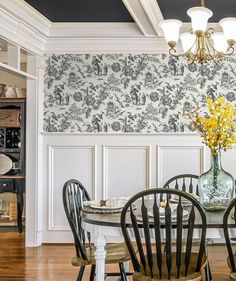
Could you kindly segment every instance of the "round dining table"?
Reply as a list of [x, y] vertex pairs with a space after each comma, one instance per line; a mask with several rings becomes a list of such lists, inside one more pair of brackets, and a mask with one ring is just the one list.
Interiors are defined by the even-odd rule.
[[[105, 247], [107, 242], [124, 242], [124, 241], [121, 229], [120, 219], [121, 213], [108, 214], [106, 213], [89, 213], [84, 211], [82, 215], [82, 226], [84, 230], [90, 232], [92, 238], [94, 242], [96, 249], [95, 253], [96, 267], [96, 281], [104, 281], [105, 271], [105, 262], [106, 254]], [[207, 220], [207, 231], [206, 238], [211, 240], [218, 239], [223, 239], [223, 217], [224, 211], [205, 211]], [[228, 222], [228, 226], [232, 229], [232, 235], [236, 235], [236, 226], [235, 221], [231, 216]], [[196, 220], [198, 220], [196, 217], [195, 228], [201, 228], [201, 223]]]

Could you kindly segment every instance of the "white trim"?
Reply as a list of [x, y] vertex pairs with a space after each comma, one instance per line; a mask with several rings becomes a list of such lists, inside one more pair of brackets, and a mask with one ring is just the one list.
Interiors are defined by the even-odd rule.
[[117, 137], [122, 136], [135, 137], [139, 136], [140, 137], [151, 136], [158, 137], [173, 136], [180, 137], [187, 136], [192, 137], [194, 136], [200, 139], [200, 137], [199, 133], [195, 132], [181, 132], [163, 133], [165, 132], [157, 133], [112, 133], [93, 133], [85, 132], [87, 133], [79, 132], [47, 132], [41, 131], [40, 133], [41, 135], [50, 136], [71, 136], [69, 135], [76, 136], [76, 135], [83, 136], [92, 136], [96, 137], [109, 136]]
[[0, 1], [0, 8], [1, 8], [9, 12], [9, 13], [17, 18], [19, 18], [26, 23], [30, 24], [31, 27], [37, 29], [40, 33], [45, 35], [49, 35], [49, 31], [51, 27], [52, 22], [49, 20], [30, 5], [26, 2], [23, 0], [4, 0]]
[[31, 78], [29, 79], [37, 80], [37, 77], [23, 71], [19, 70], [16, 68], [0, 62], [0, 69], [8, 71], [12, 73], [13, 74], [15, 74], [25, 78]]
[[[152, 25], [151, 25], [147, 15], [140, 1], [141, 0], [132, 1], [134, 0], [122, 0], [127, 9], [139, 27], [143, 34], [147, 37], [151, 37], [156, 36], [155, 30], [154, 30]], [[149, 0], [144, 0], [147, 1]]]
[[87, 23], [79, 22], [64, 22], [62, 23], [58, 22], [56, 23], [52, 23], [49, 36], [47, 37], [55, 39], [61, 38], [92, 38], [96, 39], [105, 38], [127, 38], [138, 37], [142, 38], [143, 36], [138, 27], [136, 23], [130, 22], [125, 23], [125, 22], [116, 23], [102, 22], [92, 23], [94, 22], [85, 22]]
[[92, 165], [93, 183], [92, 190], [94, 198], [97, 193], [97, 170], [96, 166], [97, 160], [97, 146], [95, 145], [90, 146], [80, 145], [73, 146], [63, 145], [48, 145], [48, 213], [47, 211], [48, 216], [47, 221], [48, 219], [48, 226], [47, 231], [69, 231], [70, 229], [66, 226], [56, 226], [55, 227], [53, 217], [54, 219], [53, 208], [54, 204], [53, 191], [53, 185], [54, 187], [53, 179], [54, 181], [53, 174], [53, 169], [54, 165], [53, 158], [55, 151], [55, 150], [66, 149], [90, 149], [92, 152]]
[[201, 174], [204, 172], [205, 168], [206, 157], [205, 152], [205, 146], [203, 145], [191, 145], [192, 144], [188, 145], [166, 145], [158, 145], [156, 146], [157, 156], [156, 154], [157, 160], [157, 186], [160, 187], [161, 187], [162, 177], [163, 172], [162, 169], [162, 154], [163, 150], [168, 149], [184, 149], [188, 150], [193, 149], [199, 149], [200, 157], [200, 168], [199, 166], [200, 174]]
[[102, 173], [102, 198], [105, 199], [107, 198], [107, 190], [108, 170], [109, 162], [108, 164], [107, 158], [109, 149], [144, 149], [146, 152], [146, 166], [145, 164], [146, 170], [146, 189], [150, 189], [151, 187], [151, 178], [152, 180], [151, 167], [152, 162], [151, 155], [151, 145], [146, 146], [138, 145], [139, 146], [132, 145], [126, 146], [128, 145], [102, 145], [102, 163], [103, 168]]
[[141, 53], [167, 53], [168, 51], [167, 44], [163, 38], [149, 38], [144, 37], [140, 38], [65, 38], [52, 38], [48, 39], [46, 47], [46, 53], [75, 53], [79, 54], [92, 53], [128, 53], [132, 52]]
[[163, 34], [161, 29], [159, 26], [159, 22], [163, 20], [164, 19], [162, 13], [158, 4], [156, 0], [139, 0], [150, 22], [152, 26], [155, 31], [157, 36], [163, 36]]

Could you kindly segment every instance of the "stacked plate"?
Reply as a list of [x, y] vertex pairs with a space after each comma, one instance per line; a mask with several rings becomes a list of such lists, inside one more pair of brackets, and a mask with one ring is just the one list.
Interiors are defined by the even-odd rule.
[[106, 200], [99, 200], [85, 201], [84, 203], [84, 207], [88, 207], [94, 210], [94, 212], [101, 213], [109, 213], [121, 212], [124, 206], [128, 200], [128, 198], [121, 197], [123, 198], [113, 198]]
[[[171, 207], [171, 220], [173, 221], [177, 221], [177, 208], [172, 206]], [[165, 208], [159, 208], [159, 215], [161, 220], [165, 220]], [[189, 212], [187, 210], [183, 210], [183, 221], [184, 221], [188, 220], [188, 216]], [[153, 217], [153, 212], [151, 209], [148, 213], [148, 214], [152, 219]]]
[[[184, 207], [190, 206], [192, 205], [191, 201], [190, 201], [187, 199], [183, 197], [182, 196], [181, 201], [182, 206], [186, 206]], [[177, 203], [179, 202], [179, 196], [175, 196], [172, 200], [171, 198], [171, 201]], [[197, 194], [192, 194], [191, 192], [191, 194], [195, 199], [199, 201], [199, 196], [195, 195]]]
[[12, 168], [12, 164], [13, 164], [11, 159], [7, 156], [3, 154], [0, 154], [0, 175], [3, 175], [10, 171]]

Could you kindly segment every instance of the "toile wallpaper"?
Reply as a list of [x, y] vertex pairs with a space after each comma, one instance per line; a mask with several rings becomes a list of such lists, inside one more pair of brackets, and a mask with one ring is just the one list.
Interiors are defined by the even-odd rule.
[[212, 64], [200, 65], [193, 64], [188, 66], [184, 58], [178, 59], [165, 55], [139, 54], [111, 54], [93, 55], [89, 54], [81, 55], [68, 54], [58, 55], [53, 54], [47, 57], [47, 64], [45, 76], [44, 117], [44, 131], [49, 132], [113, 133], [178, 133], [194, 131], [190, 121], [186, 116], [188, 112], [205, 102], [206, 97], [224, 96], [230, 102], [236, 105], [236, 57], [226, 58], [223, 65]]

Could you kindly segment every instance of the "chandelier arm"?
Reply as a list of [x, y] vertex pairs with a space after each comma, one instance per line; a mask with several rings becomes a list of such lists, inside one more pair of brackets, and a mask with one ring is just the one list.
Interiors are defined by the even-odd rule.
[[191, 60], [192, 61], [188, 64], [191, 64], [197, 61], [198, 58], [196, 54], [190, 53], [190, 57], [189, 57]]
[[169, 49], [169, 54], [174, 57], [180, 57], [188, 55], [188, 51], [183, 53], [177, 54], [177, 52], [174, 48], [170, 48], [172, 49]]
[[226, 50], [225, 55], [228, 55], [226, 56], [234, 54], [235, 50], [236, 49], [232, 46], [230, 46], [229, 48], [228, 46], [227, 52]]
[[222, 63], [223, 56], [219, 54], [221, 53], [217, 51], [213, 46], [210, 41], [211, 40], [207, 40], [213, 52], [214, 52], [213, 55], [211, 53], [209, 49], [209, 45], [208, 48], [208, 53], [210, 54], [208, 54], [210, 58], [209, 61], [212, 61], [216, 63], [217, 64]]
[[215, 54], [219, 54], [220, 52], [217, 51], [211, 43], [210, 40], [207, 40], [210, 46], [214, 52]]
[[178, 54], [177, 53], [176, 49], [174, 48], [170, 48], [169, 50], [169, 54], [174, 57], [188, 56], [192, 53], [191, 51], [194, 46], [197, 42], [197, 37], [196, 39], [190, 48], [185, 52]]
[[214, 59], [218, 53], [213, 46], [210, 41], [209, 38], [206, 38], [206, 45], [208, 53], [209, 58], [210, 56], [210, 60], [216, 61]]
[[[216, 51], [213, 47], [209, 40], [207, 40], [207, 44], [205, 45], [207, 45], [208, 57], [208, 61], [212, 61], [216, 63], [217, 64], [221, 62], [222, 62], [222, 58], [224, 58], [218, 54], [220, 53]], [[209, 44], [211, 48], [212, 48], [213, 54], [211, 52], [209, 48]]]
[[207, 31], [205, 33], [206, 37], [209, 38], [210, 38], [213, 33], [214, 35], [215, 30], [212, 28], [211, 28], [207, 29]]

